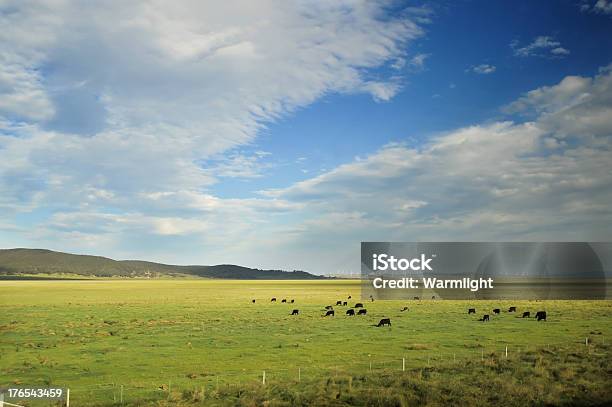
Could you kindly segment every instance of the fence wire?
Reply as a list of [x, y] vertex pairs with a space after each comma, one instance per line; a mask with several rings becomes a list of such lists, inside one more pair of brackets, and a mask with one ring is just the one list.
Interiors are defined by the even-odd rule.
[[[499, 340], [495, 346], [483, 346], [461, 354], [426, 350], [407, 351], [405, 355], [399, 355], [393, 358], [370, 355], [358, 361], [331, 363], [325, 366], [294, 366], [282, 368], [275, 367], [256, 369], [244, 369], [237, 371], [226, 371], [210, 372], [203, 376], [175, 375], [167, 375], [159, 378], [159, 384], [151, 386], [150, 382], [141, 384], [117, 381], [74, 387], [70, 389], [71, 406], [79, 406], [83, 404], [120, 406], [126, 404], [167, 400], [173, 397], [194, 398], [215, 392], [238, 392], [242, 389], [251, 386], [297, 385], [325, 378], [336, 380], [357, 377], [368, 377], [385, 374], [409, 374], [425, 369], [463, 368], [470, 363], [475, 365], [491, 363], [518, 362], [533, 364], [531, 359], [522, 359], [526, 355], [547, 350], [541, 356], [553, 355], [560, 351], [574, 351], [578, 349], [592, 357], [607, 357], [608, 348], [604, 337], [577, 339], [571, 342], [552, 342], [538, 345], [516, 346]], [[29, 401], [23, 406], [65, 406], [65, 401], [44, 402], [45, 401]], [[194, 372], [202, 365], [195, 364], [190, 367]]]

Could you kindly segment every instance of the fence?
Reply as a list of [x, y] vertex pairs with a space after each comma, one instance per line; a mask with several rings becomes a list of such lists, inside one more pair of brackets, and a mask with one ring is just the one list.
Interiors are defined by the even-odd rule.
[[[319, 367], [305, 365], [282, 368], [275, 367], [236, 371], [226, 371], [212, 372], [202, 376], [175, 376], [160, 377], [157, 386], [151, 386], [150, 381], [138, 383], [138, 381], [107, 383], [86, 386], [72, 387], [70, 397], [74, 405], [79, 406], [86, 401], [106, 405], [114, 405], [118, 406], [143, 401], [170, 400], [177, 397], [198, 399], [214, 393], [225, 392], [239, 392], [249, 386], [299, 385], [304, 382], [325, 378], [368, 377], [384, 374], [409, 374], [418, 370], [455, 368], [465, 366], [467, 362], [487, 364], [493, 363], [516, 362], [534, 363], [523, 359], [524, 355], [545, 350], [581, 352], [588, 357], [607, 357], [608, 349], [604, 336], [600, 336], [593, 338], [578, 338], [570, 343], [553, 343], [524, 346], [514, 346], [510, 343], [499, 343], [492, 347], [473, 347], [461, 353], [424, 350], [408, 350], [405, 355], [389, 356], [366, 355], [358, 361], [346, 361]], [[18, 405], [18, 401], [11, 401], [12, 405], [5, 402], [5, 406], [10, 407]], [[199, 366], [194, 364], [191, 370], [196, 371]], [[59, 405], [51, 403], [46, 405]]]

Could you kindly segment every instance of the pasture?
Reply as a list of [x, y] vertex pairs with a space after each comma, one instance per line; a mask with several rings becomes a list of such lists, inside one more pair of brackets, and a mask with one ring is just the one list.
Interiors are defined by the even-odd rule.
[[[0, 386], [70, 387], [72, 406], [156, 405], [160, 406], [225, 405], [355, 405], [536, 404], [606, 404], [612, 402], [611, 378], [612, 301], [445, 301], [441, 300], [373, 301], [361, 299], [359, 281], [111, 280], [83, 281], [0, 281]], [[368, 315], [345, 316], [348, 307], [335, 305], [337, 300], [348, 301], [349, 307], [363, 301]], [[538, 310], [547, 310], [547, 322], [536, 322], [533, 317]], [[324, 317], [324, 305], [334, 305], [335, 317]], [[383, 318], [391, 318], [392, 327], [374, 327]], [[477, 322], [486, 313], [491, 315], [490, 322]], [[54, 405], [27, 401], [27, 406]], [[521, 318], [523, 311], [531, 311], [532, 318]], [[517, 306], [517, 313], [507, 313], [509, 306]], [[295, 299], [295, 303], [281, 303], [282, 298]], [[492, 308], [501, 308], [501, 315], [493, 315]], [[467, 315], [468, 308], [476, 308], [476, 314]], [[299, 309], [299, 315], [290, 315], [293, 309]]]

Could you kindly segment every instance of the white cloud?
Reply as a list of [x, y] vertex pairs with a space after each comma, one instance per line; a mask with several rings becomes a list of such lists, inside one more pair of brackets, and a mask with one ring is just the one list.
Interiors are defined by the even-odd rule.
[[594, 4], [593, 9], [597, 12], [599, 12], [607, 14], [612, 14], [612, 3], [611, 3], [607, 0], [596, 0], [598, 1]]
[[0, 99], [0, 112], [5, 112], [11, 115], [28, 120], [44, 120], [53, 116], [54, 112], [53, 105], [45, 93], [41, 84], [42, 80], [39, 73], [33, 70], [8, 61], [8, 57], [4, 55], [0, 55], [0, 92], [2, 96]]
[[61, 24], [61, 20], [53, 12], [53, 5], [42, 3], [38, 5], [30, 2], [3, 2], [0, 7], [0, 120], [5, 113], [18, 119], [33, 120], [43, 120], [52, 116], [55, 112], [54, 108], [44, 84], [44, 80], [38, 68], [45, 60], [45, 54], [41, 50], [55, 43], [56, 38], [51, 32]]
[[409, 64], [411, 67], [417, 70], [423, 70], [425, 67], [425, 63], [427, 59], [432, 55], [429, 54], [419, 53], [410, 59]]
[[589, 97], [589, 91], [592, 85], [592, 78], [576, 76], [566, 76], [560, 83], [553, 86], [546, 86], [528, 92], [523, 96], [508, 106], [507, 111], [511, 113], [533, 109], [540, 113], [546, 111], [555, 111], [570, 106], [581, 103], [584, 98]]
[[[530, 91], [507, 109], [527, 116], [526, 123], [502, 121], [453, 130], [417, 147], [398, 143], [285, 188], [265, 191], [258, 199], [221, 199], [207, 189], [221, 177], [256, 177], [269, 167], [266, 152], [245, 153], [261, 127], [331, 92], [367, 92], [377, 100], [389, 100], [400, 88], [400, 78], [371, 78], [369, 70], [404, 58], [405, 44], [422, 34], [412, 18], [390, 19], [385, 17], [382, 2], [300, 2], [215, 3], [151, 3], [119, 2], [82, 4], [25, 2], [3, 3], [0, 24], [0, 53], [5, 62], [0, 67], [0, 227], [17, 241], [40, 246], [173, 262], [232, 262], [261, 267], [305, 268], [322, 273], [356, 266], [359, 240], [582, 239], [609, 240], [612, 219], [611, 92], [612, 75], [608, 69], [593, 78], [570, 76], [556, 85]], [[531, 55], [563, 48], [547, 36], [522, 52]], [[23, 228], [12, 219], [16, 212], [34, 212], [33, 224]]]
[[402, 57], [398, 57], [394, 62], [392, 62], [390, 66], [391, 68], [399, 71], [400, 70], [406, 65], [406, 59]]
[[[275, 219], [301, 207], [298, 203], [272, 199], [221, 199], [210, 194], [210, 187], [222, 177], [255, 178], [272, 167], [267, 152], [245, 153], [264, 126], [330, 93], [368, 93], [377, 101], [389, 101], [400, 89], [401, 79], [396, 72], [390, 77], [371, 70], [405, 58], [406, 45], [423, 34], [420, 25], [427, 14], [423, 9], [410, 9], [391, 17], [386, 12], [389, 1], [289, 2], [274, 0], [256, 2], [128, 2], [82, 3], [67, 1], [11, 1], [0, 3], [0, 224], [16, 225], [2, 243], [12, 247], [11, 241], [60, 249], [94, 249], [99, 253], [182, 262], [203, 260], [201, 247], [206, 247], [207, 261], [226, 261], [228, 241], [239, 251], [245, 238], [256, 242], [255, 227], [273, 231]], [[15, 217], [19, 212], [29, 225], [21, 228]], [[259, 266], [245, 257], [230, 260]]]
[[557, 47], [552, 49], [551, 48], [550, 52], [555, 55], [562, 56], [569, 55], [570, 53], [570, 51], [562, 47]]
[[[181, 185], [173, 189], [123, 197], [115, 191], [91, 186], [77, 191], [82, 204], [78, 211], [59, 211], [32, 230], [11, 232], [35, 241], [44, 241], [49, 248], [57, 244], [112, 252], [118, 257], [152, 257], [143, 247], [156, 247], [155, 258], [169, 262], [202, 262], [203, 253], [210, 264], [229, 261], [260, 267], [303, 268], [317, 272], [358, 271], [359, 241], [398, 240], [610, 240], [612, 188], [612, 71], [604, 67], [596, 77], [568, 76], [555, 85], [542, 87], [527, 93], [506, 108], [506, 112], [526, 115], [530, 119], [523, 123], [507, 121], [476, 125], [441, 134], [418, 147], [402, 143], [390, 144], [373, 153], [284, 188], [262, 191], [260, 199], [223, 199]], [[112, 202], [114, 212], [104, 211], [99, 201]], [[14, 153], [13, 169], [27, 162]], [[62, 197], [64, 203], [73, 198]]]
[[372, 95], [375, 101], [387, 101], [391, 100], [400, 89], [401, 87], [398, 81], [381, 82], [375, 81], [367, 81], [362, 86], [362, 90], [366, 91]]
[[212, 160], [210, 165], [205, 172], [210, 173], [211, 177], [225, 178], [257, 178], [263, 176], [264, 171], [273, 167], [272, 163], [263, 160], [271, 154], [263, 151], [257, 151], [252, 154], [248, 154], [241, 152], [231, 152], [223, 155], [217, 160]]
[[555, 57], [560, 58], [570, 54], [569, 50], [561, 46], [561, 43], [550, 36], [538, 36], [530, 44], [520, 47], [518, 41], [514, 41], [509, 45], [513, 50], [515, 56], [524, 57], [534, 56], [547, 57]]
[[505, 109], [511, 113], [528, 113], [533, 112], [539, 115], [540, 126], [560, 137], [573, 137], [584, 138], [609, 136], [612, 128], [612, 81], [611, 66], [600, 69], [600, 74], [593, 78], [574, 76], [565, 77], [559, 84], [540, 88], [529, 92]]
[[612, 14], [612, 2], [605, 0], [597, 0], [594, 2], [584, 1], [580, 8], [584, 12], [589, 12], [603, 14], [608, 14], [608, 15]]
[[[265, 196], [304, 204], [303, 221], [289, 230], [294, 238], [285, 240], [280, 247], [302, 254], [312, 269], [358, 269], [358, 241], [425, 240], [605, 240], [611, 239], [612, 210], [609, 205], [612, 193], [612, 73], [605, 69], [595, 78], [567, 77], [555, 86], [540, 88], [528, 93], [511, 106], [515, 111], [532, 112], [534, 120], [523, 123], [499, 122], [468, 127], [443, 134], [418, 147], [401, 144], [391, 144], [365, 158], [357, 159], [318, 176], [282, 189], [264, 191]], [[315, 242], [318, 251], [315, 259], [306, 248]]]
[[490, 74], [496, 71], [496, 66], [488, 64], [481, 64], [479, 65], [470, 67], [469, 70], [475, 73], [480, 74]]
[[[58, 206], [79, 206], [80, 188], [104, 190], [127, 200], [142, 192], [200, 190], [212, 184], [218, 176], [257, 177], [261, 157], [247, 157], [236, 151], [254, 140], [260, 128], [331, 92], [365, 92], [381, 102], [391, 99], [400, 88], [398, 77], [371, 79], [368, 70], [403, 57], [406, 44], [423, 33], [412, 17], [423, 15], [409, 10], [399, 18], [385, 15], [386, 2], [357, 1], [288, 3], [281, 1], [206, 3], [196, 1], [176, 3], [124, 2], [91, 3], [8, 1], [0, 6], [0, 156], [0, 205], [17, 210], [57, 202]], [[214, 158], [233, 150], [228, 156], [214, 163]], [[202, 163], [213, 163], [211, 167], [202, 168]]]

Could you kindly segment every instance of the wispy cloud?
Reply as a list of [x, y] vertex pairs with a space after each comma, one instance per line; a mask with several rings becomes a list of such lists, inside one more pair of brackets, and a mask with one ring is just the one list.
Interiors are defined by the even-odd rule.
[[216, 178], [258, 178], [262, 176], [264, 171], [274, 167], [274, 163], [265, 160], [271, 153], [263, 151], [257, 151], [250, 154], [240, 151], [226, 153], [217, 159], [209, 160], [201, 165], [210, 176]]
[[[389, 16], [386, 1], [304, 2], [295, 4], [264, 0], [255, 5], [249, 1], [211, 4], [195, 1], [177, 3], [121, 2], [77, 4], [70, 2], [4, 2], [0, 16], [0, 223], [15, 223], [17, 214], [32, 211], [40, 213], [35, 228], [28, 228], [28, 241], [51, 247], [57, 236], [67, 237], [78, 248], [79, 242], [104, 245], [99, 250], [133, 250], [137, 240], [141, 247], [156, 236], [192, 236], [215, 230], [220, 233], [213, 239], [235, 239], [252, 225], [265, 222], [260, 213], [280, 213], [296, 205], [278, 200], [220, 200], [208, 191], [222, 177], [255, 178], [270, 168], [270, 159], [263, 154], [245, 152], [265, 126], [332, 93], [364, 93], [379, 101], [388, 101], [400, 90], [401, 76], [370, 72], [405, 57], [406, 45], [422, 35], [427, 13], [425, 9], [410, 9]], [[49, 229], [61, 219], [63, 228]], [[67, 219], [78, 219], [71, 230]], [[13, 245], [0, 238], [0, 244]]]
[[496, 66], [488, 64], [481, 64], [474, 66], [470, 67], [467, 71], [470, 71], [479, 74], [490, 74], [496, 71]]
[[[400, 18], [385, 16], [382, 3], [356, 2], [350, 5], [313, 3], [294, 7], [278, 7], [277, 2], [262, 2], [256, 7], [245, 4], [208, 5], [197, 2], [179, 5], [165, 4], [152, 7], [140, 2], [86, 6], [63, 3], [48, 8], [44, 4], [15, 2], [10, 13], [0, 13], [0, 124], [0, 133], [11, 137], [2, 141], [1, 155], [16, 154], [24, 159], [3, 158], [3, 176], [14, 179], [28, 173], [30, 193], [17, 196], [4, 190], [1, 195], [25, 206], [31, 197], [76, 185], [89, 185], [125, 193], [130, 191], [204, 187], [212, 182], [211, 173], [197, 163], [250, 142], [264, 125], [331, 92], [367, 92], [377, 100], [390, 100], [399, 88], [398, 77], [370, 79], [366, 72], [402, 55], [405, 44], [423, 33], [408, 13]], [[82, 25], [83, 15], [88, 16], [88, 25]], [[111, 15], [115, 23], [107, 25]]]
[[295, 237], [285, 242], [292, 250], [306, 252], [306, 242], [316, 241], [330, 250], [311, 262], [313, 268], [335, 263], [334, 259], [358, 259], [357, 249], [351, 249], [349, 243], [354, 236], [372, 240], [516, 239], [608, 239], [612, 212], [608, 203], [612, 198], [612, 138], [612, 104], [609, 97], [612, 92], [612, 72], [606, 67], [594, 78], [570, 76], [553, 86], [539, 88], [527, 93], [511, 105], [513, 111], [528, 114], [534, 118], [522, 123], [506, 121], [476, 125], [447, 132], [418, 147], [400, 143], [387, 145], [371, 155], [340, 166], [316, 177], [295, 184], [289, 188], [267, 191], [266, 196], [307, 205], [312, 210], [304, 215], [302, 223], [294, 226]]
[[392, 99], [397, 93], [401, 89], [401, 85], [398, 79], [396, 78], [390, 80], [386, 82], [374, 81], [368, 81], [363, 83], [360, 90], [370, 93], [375, 101], [379, 102], [384, 101], [388, 101]]
[[561, 46], [561, 43], [550, 36], [540, 36], [535, 38], [532, 42], [524, 46], [520, 46], [518, 41], [514, 41], [510, 44], [515, 56], [524, 57], [534, 56], [547, 57], [558, 57], [558, 58], [566, 56], [570, 54], [569, 50]]
[[[385, 13], [387, 3], [377, 1], [288, 3], [271, 1], [209, 4], [196, 1], [189, 3], [90, 3], [86, 4], [13, 2], [10, 13], [0, 13], [0, 229], [0, 246], [9, 247], [18, 242], [52, 248], [91, 251], [122, 257], [140, 257], [173, 262], [233, 262], [262, 267], [304, 268], [325, 273], [353, 266], [359, 240], [471, 239], [610, 239], [612, 184], [610, 165], [612, 161], [612, 75], [607, 67], [594, 77], [568, 76], [555, 85], [533, 89], [506, 108], [520, 121], [501, 120], [452, 129], [418, 145], [394, 143], [338, 166], [299, 158], [293, 165], [308, 172], [298, 178], [284, 178], [279, 188], [269, 189], [253, 198], [232, 199], [215, 196], [212, 186], [224, 177], [253, 179], [276, 169], [273, 156], [257, 149], [256, 137], [266, 126], [330, 94], [366, 94], [378, 101], [391, 100], [401, 88], [400, 72], [384, 69], [396, 63], [424, 68], [428, 54], [406, 55], [407, 45], [422, 35], [428, 16], [408, 10], [391, 17]], [[514, 44], [515, 55], [561, 57], [569, 52], [553, 37], [538, 37], [528, 45]], [[484, 74], [493, 72], [495, 66], [483, 63], [471, 71]], [[30, 223], [25, 227], [18, 222], [29, 215]]]
[[581, 11], [586, 12], [590, 12], [599, 14], [603, 14], [612, 15], [612, 2], [608, 0], [597, 0], [595, 1], [583, 1], [580, 7]]
[[425, 68], [425, 64], [426, 60], [432, 55], [428, 54], [421, 53], [416, 55], [410, 59], [409, 64], [413, 69], [419, 70], [423, 70]]
[[[528, 119], [524, 122], [498, 121], [451, 130], [417, 146], [401, 143], [389, 144], [372, 153], [283, 188], [263, 191], [258, 199], [225, 199], [191, 188], [190, 184], [163, 189], [150, 188], [135, 194], [84, 182], [54, 191], [52, 187], [39, 191], [30, 199], [43, 207], [49, 199], [66, 205], [30, 231], [13, 232], [50, 247], [59, 240], [76, 248], [94, 248], [115, 254], [146, 257], [153, 246], [158, 257], [167, 261], [188, 261], [205, 246], [206, 257], [211, 262], [227, 260], [227, 247], [231, 247], [232, 261], [263, 267], [298, 267], [320, 272], [328, 272], [358, 267], [357, 236], [362, 240], [467, 239], [608, 239], [612, 212], [608, 203], [612, 200], [612, 106], [609, 96], [612, 92], [612, 71], [604, 67], [596, 77], [568, 76], [555, 85], [538, 88], [525, 94], [507, 108], [508, 112], [524, 114]], [[32, 167], [20, 152], [27, 151], [39, 160], [46, 156], [0, 137], [14, 173], [23, 168], [22, 179], [36, 181], [36, 174], [27, 173]], [[0, 178], [3, 191], [9, 191], [11, 178]], [[3, 203], [25, 191], [2, 195]], [[54, 168], [53, 153], [45, 163], [44, 168]], [[155, 179], [163, 176], [163, 170], [147, 176]], [[61, 176], [52, 182], [63, 185]], [[264, 151], [256, 157], [267, 158]], [[48, 152], [48, 146], [39, 151]]]

